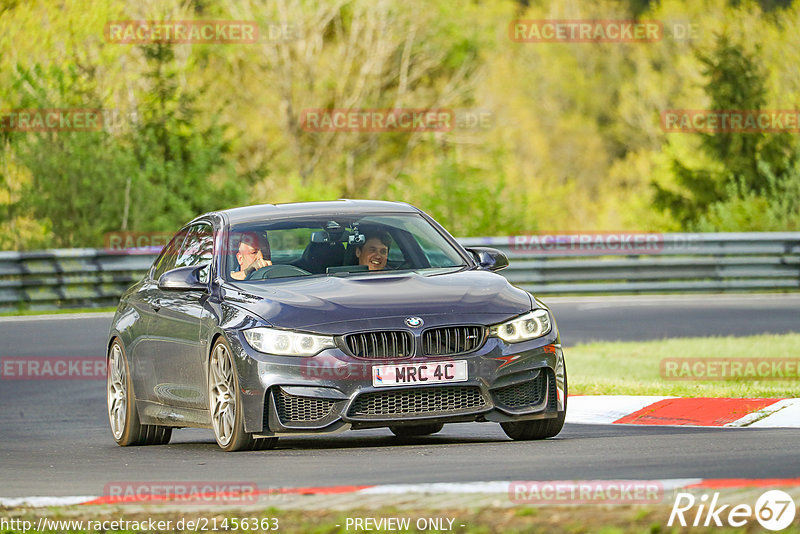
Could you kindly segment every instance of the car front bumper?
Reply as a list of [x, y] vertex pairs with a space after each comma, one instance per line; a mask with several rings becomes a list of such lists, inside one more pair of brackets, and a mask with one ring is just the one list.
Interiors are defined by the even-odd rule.
[[[557, 417], [566, 407], [566, 373], [564, 359], [557, 332], [539, 339], [513, 344], [491, 337], [476, 351], [463, 355], [443, 357], [416, 357], [398, 360], [378, 360], [355, 358], [338, 349], [330, 349], [310, 358], [272, 356], [253, 351], [238, 333], [228, 338], [237, 360], [246, 431], [261, 436], [289, 435], [336, 432], [342, 430], [419, 424], [476, 421], [503, 422]], [[372, 365], [436, 363], [456, 360], [467, 361], [467, 380], [458, 382], [374, 387], [372, 379]]]

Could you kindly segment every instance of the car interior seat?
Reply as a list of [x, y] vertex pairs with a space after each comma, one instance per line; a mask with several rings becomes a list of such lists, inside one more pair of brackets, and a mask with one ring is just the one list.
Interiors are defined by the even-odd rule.
[[325, 273], [328, 267], [339, 266], [343, 265], [345, 250], [342, 243], [312, 243], [307, 244], [301, 258], [295, 265], [314, 274], [320, 274]]
[[349, 244], [344, 253], [343, 265], [347, 265], [350, 266], [358, 264], [358, 259], [355, 252], [357, 245], [353, 244]]

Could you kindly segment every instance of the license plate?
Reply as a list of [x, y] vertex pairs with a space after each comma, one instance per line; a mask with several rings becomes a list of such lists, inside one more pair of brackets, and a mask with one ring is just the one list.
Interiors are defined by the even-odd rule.
[[374, 387], [387, 386], [444, 383], [466, 381], [468, 378], [467, 361], [462, 360], [458, 361], [451, 361], [431, 362], [416, 364], [388, 365], [377, 365], [372, 367], [372, 381]]

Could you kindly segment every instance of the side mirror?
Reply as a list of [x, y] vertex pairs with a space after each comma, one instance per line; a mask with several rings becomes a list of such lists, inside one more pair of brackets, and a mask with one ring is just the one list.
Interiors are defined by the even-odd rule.
[[203, 277], [207, 279], [207, 275], [203, 276], [203, 270], [209, 268], [209, 264], [203, 264], [205, 265], [182, 267], [170, 270], [160, 276], [158, 280], [158, 288], [164, 290], [203, 290], [207, 289], [207, 283], [202, 281]]
[[507, 256], [502, 252], [496, 249], [487, 247], [473, 247], [467, 249], [474, 257], [480, 268], [491, 271], [498, 271], [508, 266], [509, 262]]

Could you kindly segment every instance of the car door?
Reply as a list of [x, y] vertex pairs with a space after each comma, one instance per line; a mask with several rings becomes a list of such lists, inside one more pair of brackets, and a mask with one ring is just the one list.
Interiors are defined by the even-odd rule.
[[157, 286], [157, 280], [164, 273], [174, 268], [181, 248], [188, 232], [188, 228], [184, 228], [173, 237], [155, 261], [150, 271], [131, 301], [140, 316], [141, 329], [143, 334], [131, 352], [132, 376], [134, 390], [139, 401], [159, 402], [159, 398], [156, 392], [156, 386], [161, 383], [161, 366], [159, 360], [156, 356], [157, 343], [150, 334], [150, 329], [161, 308], [161, 293]]
[[[155, 379], [153, 385], [154, 400], [162, 404], [192, 408], [207, 408], [207, 376], [205, 346], [201, 341], [200, 330], [207, 293], [201, 290], [163, 290], [156, 287], [153, 292], [153, 303], [155, 311], [147, 327], [152, 353], [152, 363]], [[177, 254], [174, 268], [190, 266], [209, 265], [204, 272], [207, 281], [213, 252], [213, 231], [210, 224], [201, 221], [190, 226], [185, 239]]]

